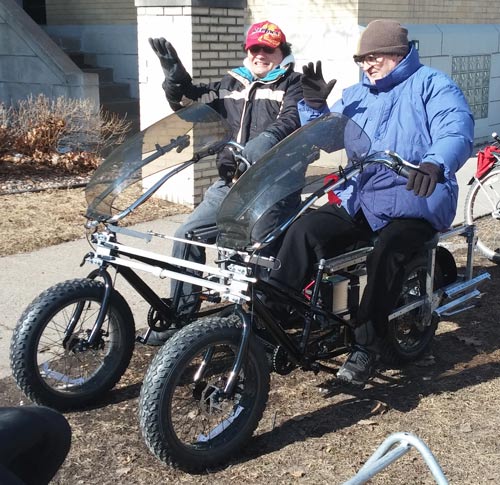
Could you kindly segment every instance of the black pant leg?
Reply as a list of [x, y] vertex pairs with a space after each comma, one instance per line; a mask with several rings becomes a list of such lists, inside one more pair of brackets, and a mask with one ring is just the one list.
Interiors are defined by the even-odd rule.
[[325, 205], [319, 209], [308, 213], [297, 220], [289, 229], [285, 236], [277, 257], [280, 262], [280, 268], [271, 272], [270, 283], [299, 292], [309, 281], [314, 270], [314, 265], [322, 258], [328, 259], [343, 252], [348, 246], [353, 244], [360, 239], [366, 239], [366, 229], [364, 224], [360, 224], [350, 217], [345, 210], [334, 205]]
[[416, 253], [420, 251], [424, 243], [432, 238], [437, 231], [426, 221], [417, 219], [396, 219], [381, 230], [376, 241], [374, 249], [367, 259], [367, 284], [363, 294], [357, 318], [358, 324], [371, 320], [374, 324], [376, 332], [379, 337], [385, 336], [387, 329], [388, 316], [393, 310], [402, 291], [404, 272], [404, 267]]

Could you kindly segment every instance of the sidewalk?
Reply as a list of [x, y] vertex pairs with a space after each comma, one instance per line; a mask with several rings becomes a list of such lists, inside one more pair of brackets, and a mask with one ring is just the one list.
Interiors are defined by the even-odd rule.
[[[83, 257], [91, 248], [85, 238], [27, 253], [0, 258], [0, 378], [10, 375], [9, 356], [9, 349], [12, 332], [20, 316], [29, 303], [43, 291], [53, 285], [68, 279], [84, 277], [97, 267], [89, 264], [79, 267]], [[128, 302], [133, 312], [137, 328], [144, 328], [149, 307], [131, 287], [122, 279], [118, 279], [116, 287]], [[172, 235], [188, 214], [181, 214], [175, 216], [134, 226], [134, 229], [141, 231], [153, 230], [166, 235]], [[154, 237], [149, 244], [133, 237], [134, 244], [149, 250], [169, 254], [171, 250], [171, 241]], [[168, 296], [170, 289], [170, 280], [160, 280], [152, 276], [141, 274], [146, 282], [161, 294]], [[122, 236], [119, 240], [127, 244], [131, 240]]]
[[[45, 248], [34, 252], [9, 256], [0, 258], [0, 378], [10, 375], [9, 358], [9, 349], [12, 332], [21, 314], [31, 301], [43, 291], [53, 285], [62, 281], [85, 276], [96, 267], [92, 265], [79, 266], [83, 257], [90, 249], [86, 239], [79, 240]], [[117, 283], [116, 287], [128, 302], [134, 314], [136, 328], [144, 328], [149, 307], [127, 283], [120, 279]], [[138, 225], [133, 228], [144, 232], [150, 229], [163, 234], [172, 235], [187, 215], [183, 214]], [[463, 221], [463, 205], [468, 189], [467, 183], [475, 171], [476, 159], [472, 158], [459, 173], [460, 194], [455, 222], [457, 224]], [[142, 243], [146, 249], [170, 255], [171, 242], [157, 237], [147, 244], [134, 238], [134, 244]], [[169, 280], [161, 280], [141, 273], [147, 283], [160, 294], [168, 297], [170, 285]], [[126, 238], [120, 237], [120, 241], [127, 243]]]

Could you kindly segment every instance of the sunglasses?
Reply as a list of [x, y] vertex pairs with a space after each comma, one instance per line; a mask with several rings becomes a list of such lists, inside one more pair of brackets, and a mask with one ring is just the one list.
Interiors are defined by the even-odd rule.
[[265, 53], [268, 54], [273, 54], [276, 50], [276, 48], [269, 47], [267, 46], [255, 45], [253, 46], [252, 46], [248, 49], [253, 55], [258, 54], [261, 50]]
[[368, 55], [366, 56], [361, 58], [357, 58], [356, 57], [355, 62], [359, 67], [363, 67], [365, 63], [369, 66], [374, 66], [381, 63], [384, 59], [386, 55], [377, 55], [379, 56], [372, 55]]

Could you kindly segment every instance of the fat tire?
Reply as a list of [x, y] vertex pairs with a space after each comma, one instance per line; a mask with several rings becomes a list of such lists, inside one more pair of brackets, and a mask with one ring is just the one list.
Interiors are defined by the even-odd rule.
[[116, 326], [118, 341], [110, 353], [104, 356], [101, 367], [86, 381], [77, 386], [69, 392], [62, 392], [48, 385], [40, 373], [36, 359], [41, 336], [53, 317], [69, 305], [80, 300], [102, 301], [105, 289], [102, 282], [85, 278], [68, 280], [57, 284], [44, 291], [25, 309], [16, 326], [11, 340], [10, 351], [10, 363], [14, 379], [19, 387], [29, 399], [38, 404], [48, 406], [61, 411], [82, 407], [94, 401], [116, 385], [127, 368], [133, 353], [135, 341], [135, 328], [133, 316], [129, 306], [123, 297], [116, 290], [112, 290], [108, 316], [111, 315]]
[[[500, 252], [499, 248], [489, 247], [485, 231], [492, 233], [500, 234], [500, 221], [494, 221], [487, 215], [482, 223], [480, 220], [474, 218], [474, 205], [476, 204], [478, 195], [481, 193], [482, 189], [481, 185], [488, 185], [489, 181], [496, 177], [500, 177], [500, 168], [495, 168], [480, 180], [480, 184], [476, 179], [472, 184], [466, 196], [464, 207], [464, 219], [467, 224], [475, 224], [478, 238], [477, 243], [477, 247], [482, 254], [491, 261], [500, 265]], [[498, 196], [494, 201], [496, 209], [500, 210], [500, 199]], [[482, 224], [486, 224], [491, 221], [495, 227], [483, 228]], [[498, 242], [500, 248], [500, 235]], [[496, 196], [493, 193], [489, 195]], [[500, 188], [500, 183], [498, 187]]]
[[235, 419], [223, 433], [222, 444], [216, 437], [213, 441], [217, 443], [208, 449], [196, 449], [196, 445], [185, 446], [178, 438], [172, 425], [171, 416], [172, 397], [177, 387], [177, 380], [181, 377], [183, 369], [203, 348], [218, 344], [230, 344], [238, 348], [242, 332], [239, 320], [234, 315], [228, 318], [212, 317], [198, 320], [180, 330], [159, 350], [147, 371], [141, 391], [139, 405], [140, 428], [150, 451], [162, 462], [189, 472], [199, 472], [218, 465], [230, 459], [250, 438], [262, 417], [268, 398], [270, 382], [270, 372], [264, 350], [254, 339], [251, 340], [247, 362], [250, 366], [256, 383], [255, 397], [250, 408]]
[[[415, 326], [411, 331], [418, 332], [415, 342], [411, 349], [407, 348], [402, 345], [398, 330], [400, 325], [404, 324], [403, 319], [413, 318], [418, 319], [419, 308], [388, 322], [387, 333], [382, 342], [380, 356], [383, 363], [391, 365], [400, 365], [415, 361], [421, 357], [428, 349], [434, 337], [437, 327], [437, 319], [433, 318], [428, 326], [427, 326], [420, 332]], [[423, 271], [425, 276], [427, 264], [427, 255], [420, 255], [406, 265], [404, 277], [403, 292], [397, 306], [403, 305], [403, 294], [408, 285], [409, 280], [416, 271]], [[435, 290], [443, 286], [443, 281], [442, 272], [436, 260], [435, 270], [434, 287]], [[423, 291], [425, 291], [425, 278], [422, 284], [424, 284]]]

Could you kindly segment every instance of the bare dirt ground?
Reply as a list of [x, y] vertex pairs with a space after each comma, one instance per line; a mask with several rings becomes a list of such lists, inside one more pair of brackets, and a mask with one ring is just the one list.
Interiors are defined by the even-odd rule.
[[[424, 441], [439, 462], [449, 482], [455, 484], [495, 484], [500, 482], [500, 442], [498, 438], [500, 390], [500, 298], [500, 268], [478, 257], [476, 271], [489, 270], [492, 280], [485, 285], [482, 306], [458, 315], [440, 323], [430, 354], [420, 361], [401, 369], [380, 368], [375, 378], [365, 390], [351, 393], [336, 387], [332, 375], [325, 373], [315, 374], [296, 371], [287, 376], [273, 375], [268, 406], [255, 436], [237, 458], [225, 466], [199, 475], [190, 475], [161, 464], [148, 450], [141, 436], [137, 416], [138, 398], [143, 377], [156, 349], [137, 344], [131, 366], [116, 388], [93, 407], [66, 413], [73, 430], [72, 449], [53, 483], [61, 485], [75, 484], [246, 483], [277, 483], [340, 484], [352, 477], [382, 442], [394, 432], [412, 432]], [[15, 233], [23, 232], [15, 251], [27, 251], [75, 237], [75, 233], [63, 231], [76, 220], [81, 231], [81, 219], [78, 215], [85, 208], [81, 189], [68, 191], [0, 197], [0, 255], [8, 255]], [[424, 461], [415, 449], [371, 480], [372, 484], [428, 484], [435, 483]], [[28, 403], [10, 377], [0, 382], [0, 406]], [[44, 234], [55, 221], [30, 217], [30, 213], [41, 211], [49, 216], [57, 206], [62, 212], [55, 220], [63, 235], [60, 241], [44, 238]], [[165, 215], [148, 208], [149, 217]]]

